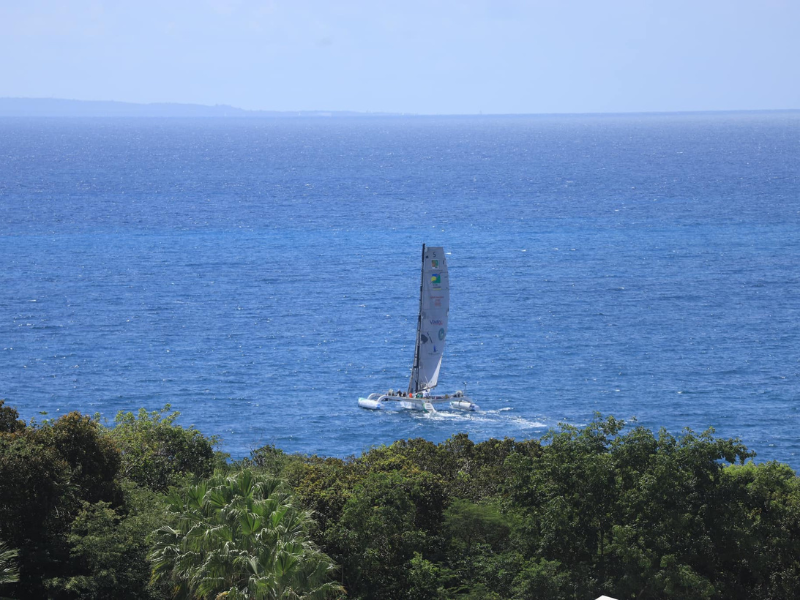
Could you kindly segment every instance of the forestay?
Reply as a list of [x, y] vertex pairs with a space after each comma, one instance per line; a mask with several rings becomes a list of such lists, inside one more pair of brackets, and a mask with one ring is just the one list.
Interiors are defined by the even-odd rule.
[[446, 260], [442, 247], [427, 247], [423, 246], [423, 259], [420, 304], [414, 362], [408, 391], [412, 393], [432, 389], [437, 385], [447, 333], [449, 305], [449, 281]]

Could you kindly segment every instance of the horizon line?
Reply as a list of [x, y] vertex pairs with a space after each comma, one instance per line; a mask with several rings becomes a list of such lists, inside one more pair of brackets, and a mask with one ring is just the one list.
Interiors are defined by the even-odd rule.
[[[762, 109], [754, 108], [663, 110], [648, 110], [601, 112], [595, 111], [580, 112], [500, 113], [485, 112], [469, 113], [424, 113], [381, 111], [363, 111], [344, 109], [248, 109], [226, 104], [204, 104], [189, 102], [158, 101], [154, 102], [135, 102], [120, 100], [84, 100], [71, 98], [45, 97], [0, 96], [0, 101], [33, 102], [64, 102], [88, 105], [94, 104], [117, 105], [127, 108], [185, 108], [193, 110], [203, 109], [217, 111], [234, 111], [239, 114], [229, 115], [188, 115], [208, 118], [217, 117], [233, 118], [237, 116], [252, 117], [279, 115], [292, 116], [367, 116], [427, 117], [525, 117], [586, 116], [614, 116], [677, 115], [752, 113], [800, 112], [800, 108], [780, 108]], [[4, 114], [0, 109], [0, 117], [48, 116], [46, 115]], [[94, 115], [99, 118], [109, 118], [117, 115]], [[179, 115], [162, 115], [162, 117], [175, 116]], [[92, 115], [75, 115], [85, 117]], [[156, 115], [140, 115], [144, 117]]]

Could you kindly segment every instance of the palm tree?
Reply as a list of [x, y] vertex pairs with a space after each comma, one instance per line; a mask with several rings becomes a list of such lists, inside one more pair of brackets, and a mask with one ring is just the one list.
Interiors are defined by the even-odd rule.
[[5, 543], [0, 542], [0, 584], [14, 583], [19, 581], [19, 571], [15, 560], [18, 555], [18, 551], [13, 549], [9, 549]]
[[175, 527], [163, 527], [156, 531], [156, 541], [150, 555], [153, 566], [153, 580], [172, 583], [175, 598], [225, 599], [230, 600], [324, 599], [343, 592], [343, 587], [330, 581], [335, 568], [333, 561], [305, 538], [311, 520], [310, 513], [298, 510], [292, 506], [289, 492], [281, 481], [244, 470], [229, 476], [217, 474], [204, 482], [168, 496], [169, 509], [175, 516]]

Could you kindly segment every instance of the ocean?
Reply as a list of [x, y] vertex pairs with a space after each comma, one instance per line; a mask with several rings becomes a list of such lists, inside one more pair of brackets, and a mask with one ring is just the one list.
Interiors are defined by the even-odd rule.
[[[221, 437], [220, 448], [236, 459], [267, 443], [289, 451], [343, 457], [402, 438], [421, 437], [439, 442], [460, 431], [474, 439], [540, 437], [560, 423], [582, 426], [601, 413], [677, 434], [714, 428], [719, 436], [740, 438], [762, 461], [778, 460], [800, 468], [800, 277], [800, 112], [652, 115], [512, 117], [392, 117], [268, 119], [0, 119], [0, 395], [26, 419], [52, 418], [76, 409], [112, 421], [116, 412], [170, 406], [182, 413], [179, 422]], [[483, 409], [475, 414], [380, 413], [357, 408], [357, 397], [406, 386], [414, 353], [421, 244], [444, 246], [450, 269], [451, 299], [450, 322], [439, 391], [464, 389]]]

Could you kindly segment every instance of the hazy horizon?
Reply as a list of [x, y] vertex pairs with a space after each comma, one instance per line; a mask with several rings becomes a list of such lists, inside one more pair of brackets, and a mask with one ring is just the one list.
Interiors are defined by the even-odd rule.
[[442, 117], [459, 116], [536, 117], [627, 116], [713, 114], [788, 112], [800, 112], [800, 109], [788, 108], [764, 109], [680, 111], [555, 113], [489, 113], [431, 114], [342, 111], [333, 111], [322, 108], [315, 110], [287, 110], [283, 111], [261, 110], [251, 110], [225, 104], [212, 105], [191, 103], [167, 102], [142, 103], [111, 100], [80, 100], [68, 98], [28, 98], [0, 97], [0, 117], [15, 116], [117, 116], [156, 116], [243, 117], [276, 116], [372, 116]]
[[800, 19], [800, 3], [772, 0], [759, 3], [714, 0], [697, 4], [682, 0], [668, 3], [622, 0], [599, 4], [584, 0], [561, 3], [507, 0], [426, 3], [418, 1], [387, 5], [356, 0], [332, 4], [309, 0], [288, 3], [260, 0], [210, 0], [206, 2], [131, 2], [35, 0], [22, 4], [0, 3], [0, 50], [16, 59], [6, 62], [0, 84], [0, 97], [234, 106], [247, 110], [282, 111], [339, 111], [452, 115], [463, 114], [578, 114], [784, 110], [800, 109], [800, 79], [795, 62], [800, 53], [800, 38], [794, 31]]

